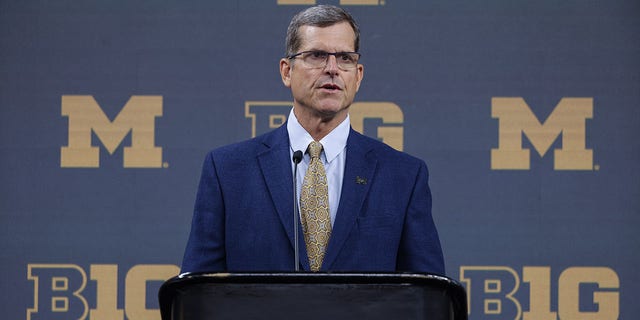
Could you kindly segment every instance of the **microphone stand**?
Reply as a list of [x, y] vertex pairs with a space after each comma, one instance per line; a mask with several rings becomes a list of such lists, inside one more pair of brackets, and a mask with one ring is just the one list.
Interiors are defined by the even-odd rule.
[[293, 186], [293, 197], [294, 209], [293, 216], [294, 238], [294, 261], [295, 263], [294, 268], [295, 272], [300, 272], [299, 261], [299, 238], [298, 231], [299, 221], [298, 223], [299, 216], [299, 212], [297, 196], [297, 177], [298, 165], [301, 160], [303, 156], [302, 151], [299, 150], [294, 152], [292, 159], [294, 163]]

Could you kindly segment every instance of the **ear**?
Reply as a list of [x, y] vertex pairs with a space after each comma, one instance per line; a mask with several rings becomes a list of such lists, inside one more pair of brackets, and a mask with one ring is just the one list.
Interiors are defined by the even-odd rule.
[[280, 61], [279, 67], [282, 80], [284, 85], [289, 88], [291, 87], [291, 69], [292, 65], [290, 60], [286, 58], [282, 58]]
[[356, 92], [358, 91], [362, 80], [364, 75], [364, 67], [362, 64], [358, 64], [356, 72], [357, 72], [356, 77], [357, 77], [356, 86]]

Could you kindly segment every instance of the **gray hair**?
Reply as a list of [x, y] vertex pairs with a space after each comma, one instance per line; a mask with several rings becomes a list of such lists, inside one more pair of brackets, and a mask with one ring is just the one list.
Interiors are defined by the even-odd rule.
[[303, 26], [327, 27], [342, 22], [348, 22], [351, 26], [355, 34], [354, 48], [356, 52], [359, 50], [359, 43], [360, 33], [359, 28], [355, 20], [348, 12], [341, 8], [329, 5], [318, 5], [300, 12], [293, 17], [287, 29], [286, 42], [286, 49], [285, 56], [287, 57], [296, 53], [300, 48], [302, 40], [299, 34], [299, 28]]

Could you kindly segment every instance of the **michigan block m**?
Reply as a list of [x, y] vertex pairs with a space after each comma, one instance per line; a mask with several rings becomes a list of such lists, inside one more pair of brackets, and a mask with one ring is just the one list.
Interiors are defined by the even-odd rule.
[[491, 169], [496, 170], [528, 170], [530, 166], [530, 150], [522, 147], [522, 136], [526, 135], [538, 154], [543, 157], [558, 137], [562, 134], [562, 147], [554, 150], [554, 170], [593, 170], [593, 150], [586, 148], [586, 120], [593, 118], [593, 98], [563, 98], [544, 122], [540, 122], [523, 99], [518, 97], [500, 98], [492, 98], [492, 117], [499, 119], [499, 148], [491, 150]]
[[91, 144], [93, 131], [109, 153], [112, 155], [130, 131], [131, 133], [131, 146], [124, 147], [123, 166], [127, 168], [158, 168], [162, 166], [162, 147], [155, 147], [155, 117], [162, 117], [162, 96], [132, 96], [121, 110], [114, 120], [110, 121], [93, 97], [89, 95], [63, 95], [62, 100], [62, 115], [68, 117], [68, 145], [61, 148], [61, 167], [72, 168], [96, 168], [100, 166], [100, 148]]

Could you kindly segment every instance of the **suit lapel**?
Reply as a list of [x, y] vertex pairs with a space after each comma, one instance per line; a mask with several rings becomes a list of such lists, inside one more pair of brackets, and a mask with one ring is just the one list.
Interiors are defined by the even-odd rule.
[[345, 242], [354, 225], [366, 197], [369, 191], [369, 186], [372, 181], [374, 172], [377, 165], [377, 160], [374, 155], [370, 150], [369, 145], [365, 139], [358, 133], [351, 129], [347, 143], [345, 169], [344, 173], [341, 197], [329, 244], [324, 258], [322, 270], [326, 270], [330, 268]]
[[[294, 245], [293, 218], [293, 175], [291, 170], [292, 162], [289, 156], [290, 154], [286, 125], [284, 125], [264, 137], [263, 144], [268, 148], [257, 156], [259, 165], [263, 174], [264, 180], [288, 238], [289, 238], [292, 250]], [[309, 270], [309, 265], [301, 227], [299, 225], [299, 237], [300, 261], [305, 269]], [[273, 232], [271, 229], [264, 232]]]

